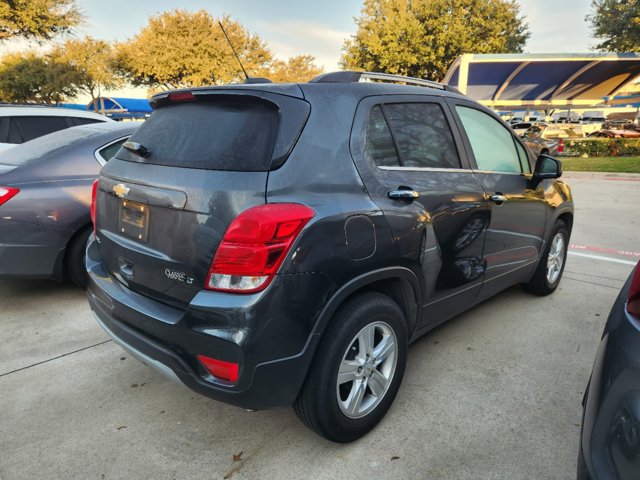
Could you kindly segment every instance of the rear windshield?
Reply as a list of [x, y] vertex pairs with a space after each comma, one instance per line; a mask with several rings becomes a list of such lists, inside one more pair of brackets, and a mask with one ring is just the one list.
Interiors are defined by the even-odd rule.
[[272, 104], [251, 98], [238, 97], [218, 99], [214, 102], [183, 103], [161, 107], [138, 129], [129, 141], [142, 144], [150, 153], [149, 157], [143, 158], [124, 149], [120, 150], [116, 157], [122, 160], [169, 166], [203, 169], [235, 171], [268, 171], [278, 128], [278, 110]]
[[73, 127], [46, 135], [40, 137], [7, 150], [0, 152], [0, 164], [18, 166], [23, 165], [41, 158], [60, 149], [65, 148], [85, 139], [95, 135], [103, 134], [104, 130], [82, 127]]

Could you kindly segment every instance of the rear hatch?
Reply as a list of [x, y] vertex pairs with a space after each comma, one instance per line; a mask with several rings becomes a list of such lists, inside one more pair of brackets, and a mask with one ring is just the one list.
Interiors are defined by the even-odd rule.
[[309, 114], [309, 106], [304, 100], [292, 96], [254, 90], [197, 89], [190, 92], [177, 92], [154, 97], [155, 112], [129, 140], [141, 146], [136, 152], [122, 148], [101, 172], [96, 199], [96, 223], [101, 258], [106, 267], [116, 279], [134, 291], [174, 306], [184, 307], [204, 285], [213, 257], [227, 227], [238, 214], [251, 207], [265, 203], [268, 172], [282, 165], [293, 147]]

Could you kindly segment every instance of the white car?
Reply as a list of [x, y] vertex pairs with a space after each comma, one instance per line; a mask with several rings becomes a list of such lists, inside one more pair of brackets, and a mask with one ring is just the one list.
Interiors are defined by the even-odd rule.
[[28, 141], [53, 132], [75, 126], [99, 122], [112, 122], [113, 120], [96, 113], [74, 109], [29, 105], [0, 104], [0, 151], [10, 148]]

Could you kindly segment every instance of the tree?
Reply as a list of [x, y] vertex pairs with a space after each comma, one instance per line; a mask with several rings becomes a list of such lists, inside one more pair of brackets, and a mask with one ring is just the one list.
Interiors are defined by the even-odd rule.
[[[226, 83], [241, 80], [243, 75], [239, 65], [216, 20], [203, 10], [192, 12], [181, 10], [174, 10], [150, 18], [148, 25], [133, 38], [117, 46], [116, 58], [119, 71], [133, 84], [147, 86], [153, 89], [162, 88], [177, 88]], [[264, 41], [256, 35], [252, 35], [241, 25], [225, 16], [221, 20], [239, 57], [248, 73], [252, 75], [268, 70], [272, 60], [272, 55]]]
[[0, 41], [15, 37], [19, 37], [39, 41], [48, 40], [59, 34], [67, 32], [82, 21], [82, 14], [75, 4], [75, 0], [1, 0], [0, 5]]
[[54, 60], [73, 66], [77, 70], [78, 76], [76, 85], [79, 90], [90, 95], [94, 102], [99, 96], [102, 89], [111, 89], [118, 88], [123, 83], [114, 70], [114, 48], [110, 43], [87, 36], [83, 39], [71, 39], [54, 49], [51, 55]]
[[268, 72], [264, 74], [274, 82], [305, 82], [322, 73], [323, 69], [315, 64], [315, 57], [308, 55], [291, 56], [287, 61], [278, 60], [274, 61]]
[[25, 54], [10, 54], [2, 58], [0, 62], [0, 97], [5, 101], [15, 102], [57, 104], [68, 98], [73, 97], [78, 93], [77, 85], [80, 74], [73, 66], [53, 59], [49, 56], [41, 56], [30, 52]]
[[592, 49], [615, 52], [631, 52], [640, 50], [640, 0], [592, 0], [592, 13], [585, 18], [590, 22], [594, 37], [603, 41], [596, 45]]
[[437, 80], [442, 78], [453, 61], [462, 53], [504, 53], [521, 52], [529, 36], [528, 26], [519, 15], [519, 5], [513, 0], [365, 0], [361, 15], [356, 21], [358, 28], [356, 34], [345, 42], [341, 62], [342, 66], [351, 69], [378, 71]]

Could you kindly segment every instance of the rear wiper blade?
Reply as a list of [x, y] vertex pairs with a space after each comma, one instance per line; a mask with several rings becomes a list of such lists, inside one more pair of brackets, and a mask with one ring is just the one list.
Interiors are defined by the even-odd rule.
[[149, 157], [151, 152], [144, 146], [140, 143], [127, 141], [121, 146], [136, 155], [144, 158]]

